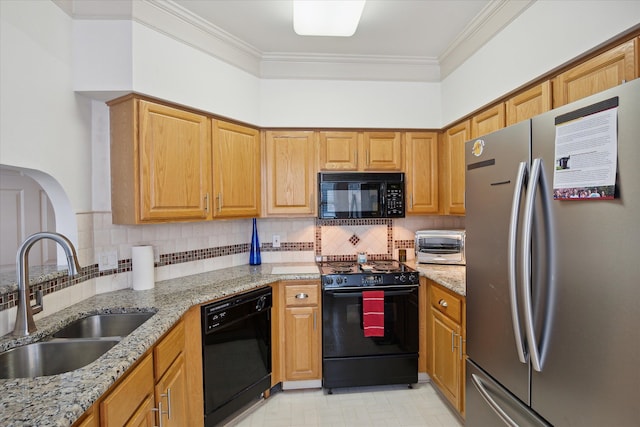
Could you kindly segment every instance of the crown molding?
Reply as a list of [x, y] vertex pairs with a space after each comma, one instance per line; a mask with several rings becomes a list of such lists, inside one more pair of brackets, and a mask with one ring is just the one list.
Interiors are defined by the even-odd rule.
[[514, 20], [537, 0], [494, 0], [487, 5], [468, 25], [442, 54], [438, 59], [441, 69], [441, 77], [445, 78], [492, 38]]
[[130, 19], [232, 65], [260, 78], [273, 79], [322, 79], [439, 82], [459, 66], [495, 35], [537, 0], [492, 0], [454, 41], [439, 58], [362, 55], [298, 54], [263, 52], [246, 42], [214, 25], [170, 0], [51, 0], [74, 19]]

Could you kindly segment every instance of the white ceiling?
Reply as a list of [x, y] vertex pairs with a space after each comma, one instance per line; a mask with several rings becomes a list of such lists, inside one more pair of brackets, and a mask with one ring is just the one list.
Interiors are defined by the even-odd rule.
[[[367, 0], [360, 24], [354, 36], [349, 38], [337, 37], [299, 37], [292, 29], [292, 0], [53, 0], [75, 18], [120, 18], [124, 15], [157, 28], [156, 24], [149, 22], [149, 8], [160, 10], [209, 34], [214, 39], [255, 58], [261, 64], [253, 69], [235, 61], [232, 55], [218, 54], [222, 49], [203, 46], [198, 47], [264, 78], [372, 78], [406, 80], [439, 81], [521, 13], [536, 0]], [[170, 29], [159, 28], [162, 32], [181, 38]], [[309, 67], [309, 63], [320, 64], [321, 71]], [[367, 70], [367, 66], [378, 68]]]

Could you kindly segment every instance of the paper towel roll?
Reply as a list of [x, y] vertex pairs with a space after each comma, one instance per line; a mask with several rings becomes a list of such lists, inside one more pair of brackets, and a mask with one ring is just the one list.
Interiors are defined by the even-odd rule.
[[153, 289], [155, 282], [154, 257], [153, 246], [132, 246], [132, 284], [134, 290], [142, 290]]

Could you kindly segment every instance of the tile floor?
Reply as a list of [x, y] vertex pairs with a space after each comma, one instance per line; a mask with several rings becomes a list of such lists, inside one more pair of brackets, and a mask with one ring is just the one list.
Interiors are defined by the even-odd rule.
[[410, 426], [431, 427], [459, 427], [463, 425], [429, 383], [415, 384], [413, 389], [403, 386], [370, 387], [335, 389], [332, 395], [326, 394], [321, 390], [290, 390], [274, 394], [270, 398], [251, 408], [228, 424], [229, 427], [334, 426], [346, 427], [353, 426], [383, 426], [406, 427]]

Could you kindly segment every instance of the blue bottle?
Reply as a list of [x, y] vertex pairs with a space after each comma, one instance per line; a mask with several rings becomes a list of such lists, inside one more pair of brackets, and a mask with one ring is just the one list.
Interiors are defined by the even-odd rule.
[[249, 265], [260, 265], [261, 263], [260, 246], [257, 229], [257, 225], [256, 218], [253, 218], [253, 230], [251, 244], [250, 248]]

